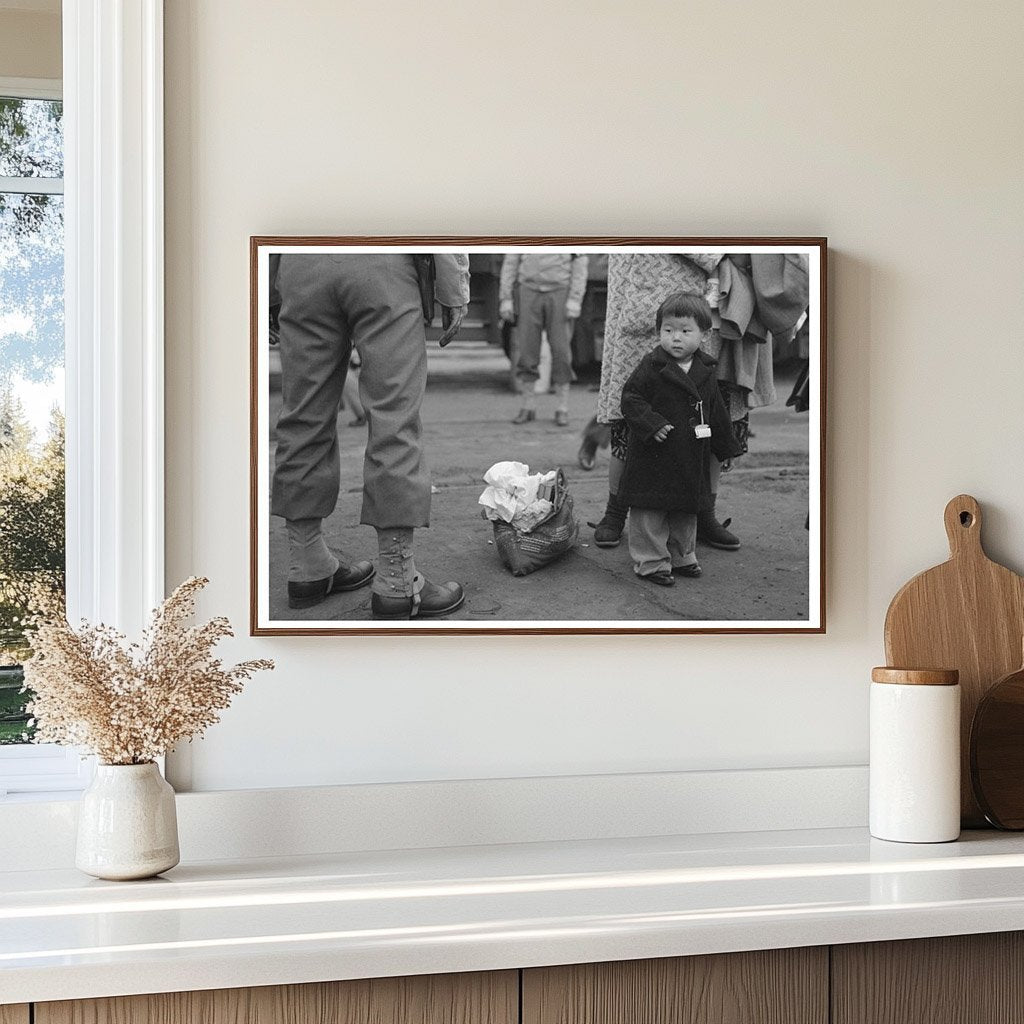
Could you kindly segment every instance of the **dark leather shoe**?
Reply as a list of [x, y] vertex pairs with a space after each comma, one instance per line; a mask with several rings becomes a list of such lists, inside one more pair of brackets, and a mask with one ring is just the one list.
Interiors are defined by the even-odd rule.
[[594, 529], [594, 544], [599, 547], [616, 547], [620, 542], [625, 524], [625, 519], [606, 514], [598, 523], [588, 522], [588, 526]]
[[288, 582], [288, 603], [290, 608], [297, 609], [312, 607], [320, 603], [333, 593], [356, 590], [370, 582], [376, 573], [373, 563], [369, 561], [360, 561], [350, 566], [340, 565], [332, 577], [310, 582]]
[[415, 618], [425, 618], [442, 616], [455, 611], [463, 604], [465, 597], [463, 588], [459, 583], [451, 582], [439, 585], [426, 580], [422, 589], [416, 597], [391, 597], [373, 593], [371, 604], [373, 616], [378, 619], [409, 620]]
[[536, 412], [532, 409], [521, 408], [512, 421], [513, 425], [521, 425], [536, 420]]
[[567, 410], [560, 409], [555, 411], [554, 420], [556, 425], [560, 427], [564, 427], [569, 425], [569, 414]]

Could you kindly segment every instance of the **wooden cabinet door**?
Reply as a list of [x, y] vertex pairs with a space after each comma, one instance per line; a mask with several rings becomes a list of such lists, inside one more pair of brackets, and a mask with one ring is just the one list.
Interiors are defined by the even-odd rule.
[[21, 1004], [17, 1005], [12, 1005], [0, 1006], [0, 1024], [29, 1024], [30, 1019], [29, 1008], [27, 1004]]
[[504, 971], [370, 980], [149, 995], [35, 1004], [35, 1024], [518, 1024], [518, 971]]
[[833, 946], [832, 951], [832, 996], [833, 1024], [986, 1024], [1010, 1024], [1024, 1020], [1024, 933], [994, 933], [987, 934]]
[[523, 1024], [828, 1024], [828, 950], [818, 947], [530, 969], [523, 972]]

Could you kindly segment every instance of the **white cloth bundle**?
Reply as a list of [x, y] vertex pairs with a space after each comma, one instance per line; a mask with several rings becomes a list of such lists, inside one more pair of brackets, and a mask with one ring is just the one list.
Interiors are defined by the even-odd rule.
[[484, 476], [484, 481], [488, 485], [479, 498], [479, 504], [484, 507], [487, 518], [493, 521], [499, 519], [526, 533], [532, 530], [550, 514], [553, 508], [552, 502], [544, 498], [537, 498], [541, 485], [554, 483], [556, 474], [554, 470], [544, 474], [530, 474], [528, 465], [512, 461], [495, 463]]

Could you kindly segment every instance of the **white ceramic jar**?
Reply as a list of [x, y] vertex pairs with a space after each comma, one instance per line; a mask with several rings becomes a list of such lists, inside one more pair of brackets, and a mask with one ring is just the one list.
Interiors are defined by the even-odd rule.
[[956, 840], [960, 833], [961, 771], [960, 748], [960, 689], [957, 670], [874, 668], [872, 674], [870, 705], [870, 832], [875, 838], [906, 843], [935, 843]]
[[155, 762], [137, 765], [97, 765], [93, 781], [83, 794], [80, 802], [76, 858], [76, 866], [85, 873], [104, 879], [125, 880], [151, 877], [176, 865], [180, 861], [174, 789], [164, 780]]

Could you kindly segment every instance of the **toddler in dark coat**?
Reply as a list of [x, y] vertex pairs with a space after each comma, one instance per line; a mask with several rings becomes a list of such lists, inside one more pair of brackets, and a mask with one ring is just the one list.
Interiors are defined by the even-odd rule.
[[695, 554], [697, 513], [711, 508], [710, 459], [713, 455], [723, 463], [742, 453], [718, 387], [714, 361], [698, 349], [713, 325], [711, 310], [702, 294], [678, 291], [667, 298], [657, 310], [658, 348], [646, 355], [624, 386], [621, 408], [631, 431], [622, 488], [630, 506], [629, 547], [637, 576], [666, 587], [675, 583], [674, 574], [698, 578], [702, 571]]

